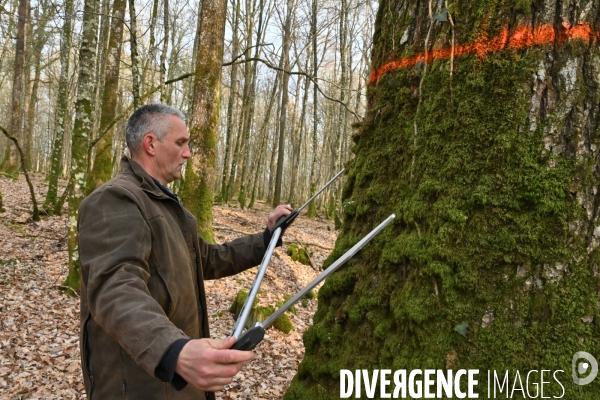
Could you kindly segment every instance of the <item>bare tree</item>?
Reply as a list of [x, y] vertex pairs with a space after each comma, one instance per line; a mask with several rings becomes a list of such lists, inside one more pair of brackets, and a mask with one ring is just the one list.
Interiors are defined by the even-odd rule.
[[[29, 1], [27, 0], [19, 0], [16, 47], [13, 77], [12, 105], [10, 131], [12, 136], [19, 140], [22, 138], [22, 131], [23, 89], [23, 77], [25, 58], [25, 31]], [[6, 150], [6, 154], [3, 162], [0, 168], [9, 173], [15, 173], [19, 165], [19, 156], [16, 147], [8, 145]]]
[[[282, 80], [282, 91], [280, 112], [279, 121], [279, 147], [275, 185], [273, 200], [273, 205], [277, 205], [281, 203], [282, 189], [283, 165], [284, 162], [285, 148], [286, 115], [288, 103], [288, 94], [289, 74], [284, 73]], [[283, 40], [282, 59], [284, 60], [283, 64], [286, 71], [290, 70], [289, 54], [290, 50], [291, 30], [292, 18], [294, 14], [295, 4], [295, 0], [287, 0], [287, 12], [283, 30], [284, 35]]]

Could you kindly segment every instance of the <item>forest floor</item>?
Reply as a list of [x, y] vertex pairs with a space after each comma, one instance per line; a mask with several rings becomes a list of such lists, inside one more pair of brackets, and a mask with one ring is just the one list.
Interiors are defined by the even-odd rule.
[[[79, 298], [68, 296], [59, 289], [68, 271], [66, 216], [46, 217], [35, 223], [30, 220], [31, 200], [25, 179], [22, 175], [18, 180], [0, 177], [0, 185], [5, 211], [0, 214], [0, 399], [62, 399], [85, 398], [79, 355]], [[311, 323], [318, 304], [315, 298], [296, 305], [297, 315], [289, 314], [295, 330], [287, 334], [269, 328], [264, 340], [255, 350], [256, 356], [235, 378], [233, 383], [217, 394], [217, 399], [281, 399], [291, 381], [304, 354], [302, 334]], [[333, 248], [336, 237], [332, 222], [320, 218], [310, 219], [301, 216], [286, 232], [283, 247], [276, 249], [262, 284], [259, 299], [261, 305], [272, 305], [284, 299], [284, 294], [293, 295], [318, 275], [324, 260]], [[206, 282], [206, 288], [212, 338], [225, 338], [230, 335], [235, 320], [228, 309], [240, 289], [249, 289], [256, 274], [256, 267], [233, 277]], [[264, 230], [269, 210], [264, 204], [259, 204], [256, 210], [241, 210], [235, 207], [217, 206], [213, 207], [215, 236], [218, 243], [231, 240], [243, 235]], [[287, 245], [300, 242], [311, 250], [314, 267], [295, 262], [286, 253]], [[47, 185], [42, 175], [32, 175], [38, 201], [43, 202]]]

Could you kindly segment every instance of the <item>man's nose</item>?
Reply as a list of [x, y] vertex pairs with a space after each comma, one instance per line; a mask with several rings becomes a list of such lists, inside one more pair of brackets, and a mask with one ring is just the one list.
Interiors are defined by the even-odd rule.
[[183, 158], [187, 159], [191, 157], [191, 152], [189, 148], [190, 147], [186, 145], [184, 151], [182, 155]]

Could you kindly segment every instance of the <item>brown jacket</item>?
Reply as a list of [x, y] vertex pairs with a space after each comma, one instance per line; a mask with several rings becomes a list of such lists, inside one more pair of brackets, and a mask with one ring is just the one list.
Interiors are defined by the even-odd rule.
[[[209, 333], [204, 284], [204, 279], [213, 279], [235, 274], [260, 263], [265, 251], [262, 234], [246, 236], [223, 245], [210, 245], [197, 236], [196, 220], [179, 202], [167, 196], [138, 164], [123, 156], [120, 174], [99, 188], [83, 201], [79, 211], [79, 252], [82, 272], [80, 337], [83, 374], [88, 399], [204, 399], [205, 394], [188, 385], [178, 392], [154, 376], [155, 369], [172, 343], [179, 339], [209, 337]], [[208, 399], [214, 398], [214, 393], [205, 393]]]

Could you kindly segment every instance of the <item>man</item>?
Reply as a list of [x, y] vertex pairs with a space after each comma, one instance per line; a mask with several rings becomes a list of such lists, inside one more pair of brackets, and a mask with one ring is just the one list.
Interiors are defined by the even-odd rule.
[[267, 228], [263, 234], [249, 235], [222, 245], [211, 245], [198, 237], [196, 221], [165, 185], [180, 177], [183, 164], [190, 156], [188, 132], [181, 112], [173, 107], [159, 104], [149, 104], [138, 109], [131, 116], [126, 127], [126, 139], [132, 158], [122, 157], [120, 174], [99, 188], [84, 200], [79, 211], [79, 248], [82, 271], [81, 302], [81, 359], [88, 399], [214, 399], [214, 391], [222, 389], [254, 354], [246, 351], [228, 350], [236, 340], [210, 340], [203, 280], [232, 275], [259, 264], [265, 252], [274, 224], [278, 218], [290, 214], [290, 206], [279, 206], [269, 215]]

